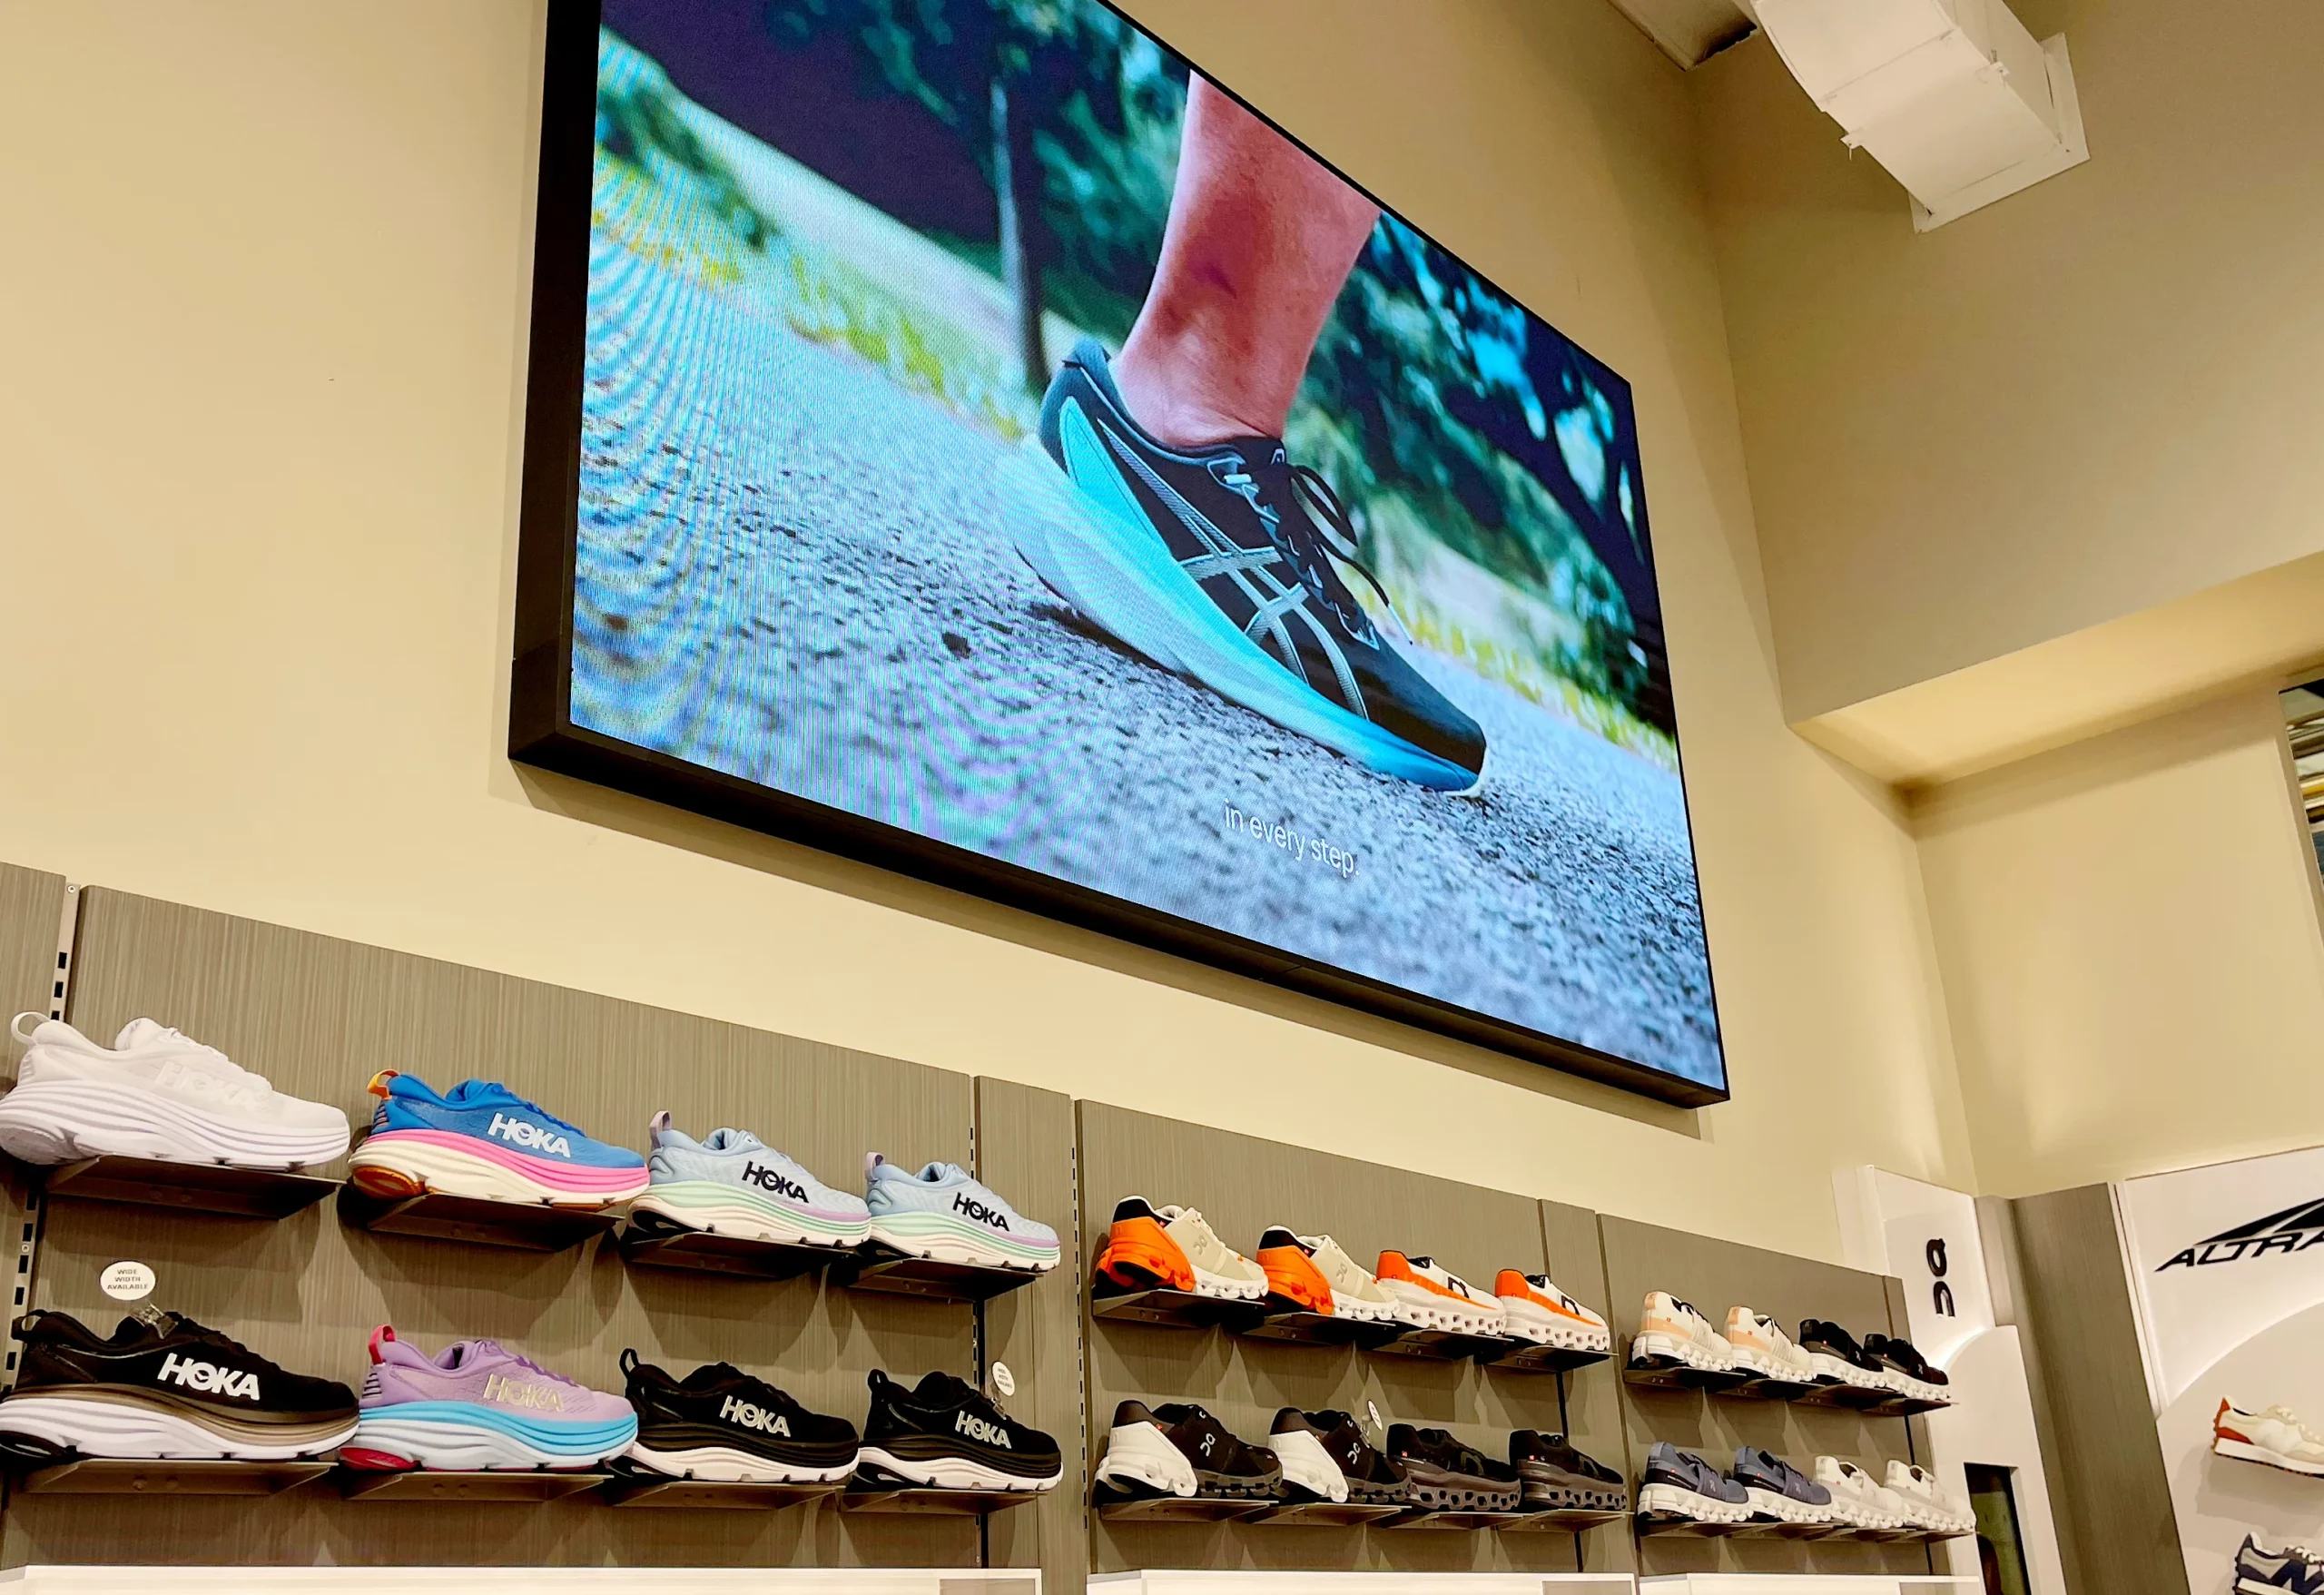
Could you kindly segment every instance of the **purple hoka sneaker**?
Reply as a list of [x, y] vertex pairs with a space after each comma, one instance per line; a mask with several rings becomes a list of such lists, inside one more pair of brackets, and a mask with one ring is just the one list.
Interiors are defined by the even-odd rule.
[[341, 1449], [341, 1462], [359, 1469], [439, 1471], [572, 1469], [590, 1468], [628, 1446], [637, 1433], [636, 1416], [623, 1397], [582, 1387], [488, 1339], [456, 1340], [434, 1359], [397, 1338], [390, 1326], [376, 1329], [369, 1344], [373, 1366], [364, 1383], [355, 1433]]

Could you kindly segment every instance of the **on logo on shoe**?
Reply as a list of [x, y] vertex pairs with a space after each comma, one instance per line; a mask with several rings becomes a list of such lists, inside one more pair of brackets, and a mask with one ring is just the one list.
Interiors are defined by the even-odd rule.
[[509, 1118], [496, 1110], [487, 1133], [528, 1149], [570, 1157], [572, 1154], [569, 1139], [562, 1135], [525, 1120]]
[[957, 1194], [952, 1207], [972, 1220], [1005, 1231], [1009, 1228], [1007, 1215], [997, 1209], [963, 1193]]
[[158, 1382], [173, 1383], [182, 1387], [254, 1402], [261, 1401], [260, 1383], [255, 1373], [230, 1370], [207, 1362], [183, 1358], [173, 1353], [168, 1353], [156, 1376]]
[[770, 1192], [803, 1204], [807, 1199], [807, 1192], [803, 1186], [783, 1175], [779, 1169], [747, 1161], [742, 1177], [744, 1182], [753, 1184]]
[[1000, 1449], [1013, 1449], [1006, 1431], [1000, 1426], [975, 1414], [963, 1411], [956, 1415], [955, 1431], [981, 1443]]

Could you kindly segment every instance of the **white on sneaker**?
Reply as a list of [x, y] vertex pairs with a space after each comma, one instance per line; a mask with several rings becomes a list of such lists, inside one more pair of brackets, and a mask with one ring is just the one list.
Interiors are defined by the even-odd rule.
[[1833, 1515], [1839, 1521], [1862, 1531], [1902, 1527], [1902, 1502], [1891, 1492], [1885, 1490], [1859, 1468], [1827, 1454], [1815, 1459], [1814, 1482], [1825, 1486], [1831, 1496]]
[[2260, 1412], [2246, 1412], [2223, 1400], [2214, 1419], [2213, 1452], [2221, 1456], [2253, 1462], [2301, 1474], [2324, 1477], [2324, 1439], [2307, 1427], [2289, 1408], [2277, 1404]]
[[1736, 1350], [1696, 1308], [1665, 1292], [1648, 1292], [1642, 1309], [1640, 1330], [1631, 1341], [1630, 1357], [1633, 1364], [1656, 1359], [1668, 1359], [1703, 1372], [1730, 1372], [1738, 1365]]
[[1163, 1222], [1166, 1236], [1180, 1247], [1195, 1273], [1197, 1295], [1222, 1299], [1260, 1301], [1266, 1295], [1267, 1285], [1265, 1270], [1256, 1262], [1234, 1251], [1220, 1240], [1199, 1211], [1190, 1206], [1163, 1206], [1154, 1209]]
[[1724, 1338], [1732, 1347], [1735, 1368], [1788, 1383], [1815, 1384], [1816, 1373], [1808, 1354], [1796, 1345], [1775, 1321], [1746, 1306], [1737, 1305], [1729, 1311]]
[[1887, 1464], [1886, 1488], [1899, 1498], [1915, 1524], [1936, 1534], [1952, 1535], [1966, 1533], [1974, 1523], [1965, 1506], [1924, 1469], [1892, 1458]]
[[66, 1023], [27, 1013], [16, 1015], [10, 1032], [25, 1049], [15, 1088], [0, 1099], [0, 1148], [27, 1163], [52, 1165], [106, 1155], [253, 1168], [293, 1168], [328, 1162], [347, 1151], [351, 1133], [342, 1110], [277, 1093], [265, 1078], [237, 1066], [222, 1053], [146, 1018], [124, 1025], [111, 1049], [97, 1044]]
[[1393, 1317], [1394, 1303], [1372, 1273], [1363, 1267], [1329, 1235], [1297, 1236], [1298, 1242], [1308, 1251], [1309, 1258], [1332, 1290], [1334, 1315], [1352, 1322], [1387, 1322]]

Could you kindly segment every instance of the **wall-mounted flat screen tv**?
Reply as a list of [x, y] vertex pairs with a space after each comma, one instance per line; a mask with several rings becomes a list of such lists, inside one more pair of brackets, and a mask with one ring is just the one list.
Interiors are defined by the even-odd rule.
[[1118, 10], [1081, 0], [553, 0], [547, 48], [511, 736], [512, 755], [1681, 1103], [1727, 1095], [1630, 389], [1618, 374]]

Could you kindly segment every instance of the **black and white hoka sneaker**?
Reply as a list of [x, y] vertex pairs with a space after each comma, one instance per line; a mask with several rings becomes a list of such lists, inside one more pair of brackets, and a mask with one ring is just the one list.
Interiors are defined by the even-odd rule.
[[14, 1334], [25, 1345], [16, 1385], [0, 1402], [0, 1450], [22, 1457], [286, 1460], [330, 1452], [351, 1436], [357, 1422], [357, 1397], [343, 1383], [290, 1373], [226, 1335], [174, 1314], [151, 1310], [121, 1322], [110, 1337], [103, 1337], [68, 1314], [37, 1310], [16, 1322]]
[[875, 1370], [867, 1376], [872, 1397], [861, 1452], [859, 1477], [875, 1486], [903, 1484], [933, 1488], [1034, 1492], [1053, 1489], [1062, 1478], [1061, 1452], [1053, 1437], [1016, 1421], [971, 1385], [950, 1374], [931, 1371], [911, 1388]]
[[844, 1419], [811, 1413], [786, 1393], [725, 1364], [700, 1365], [680, 1381], [626, 1349], [620, 1362], [626, 1379], [626, 1397], [637, 1413], [638, 1434], [624, 1455], [642, 1468], [674, 1477], [731, 1482], [831, 1482], [847, 1479], [857, 1468], [860, 1443], [853, 1425]]
[[1481, 785], [1487, 746], [1482, 731], [1393, 648], [1334, 570], [1335, 558], [1360, 571], [1344, 508], [1317, 472], [1289, 463], [1282, 439], [1254, 437], [1186, 452], [1158, 442], [1132, 418], [1113, 381], [1102, 347], [1083, 339], [1049, 388], [1039, 434], [1001, 468], [1011, 535], [1021, 555], [1049, 588], [1088, 620], [1156, 664], [1189, 675], [1226, 698], [1383, 774], [1441, 790], [1467, 793]]

